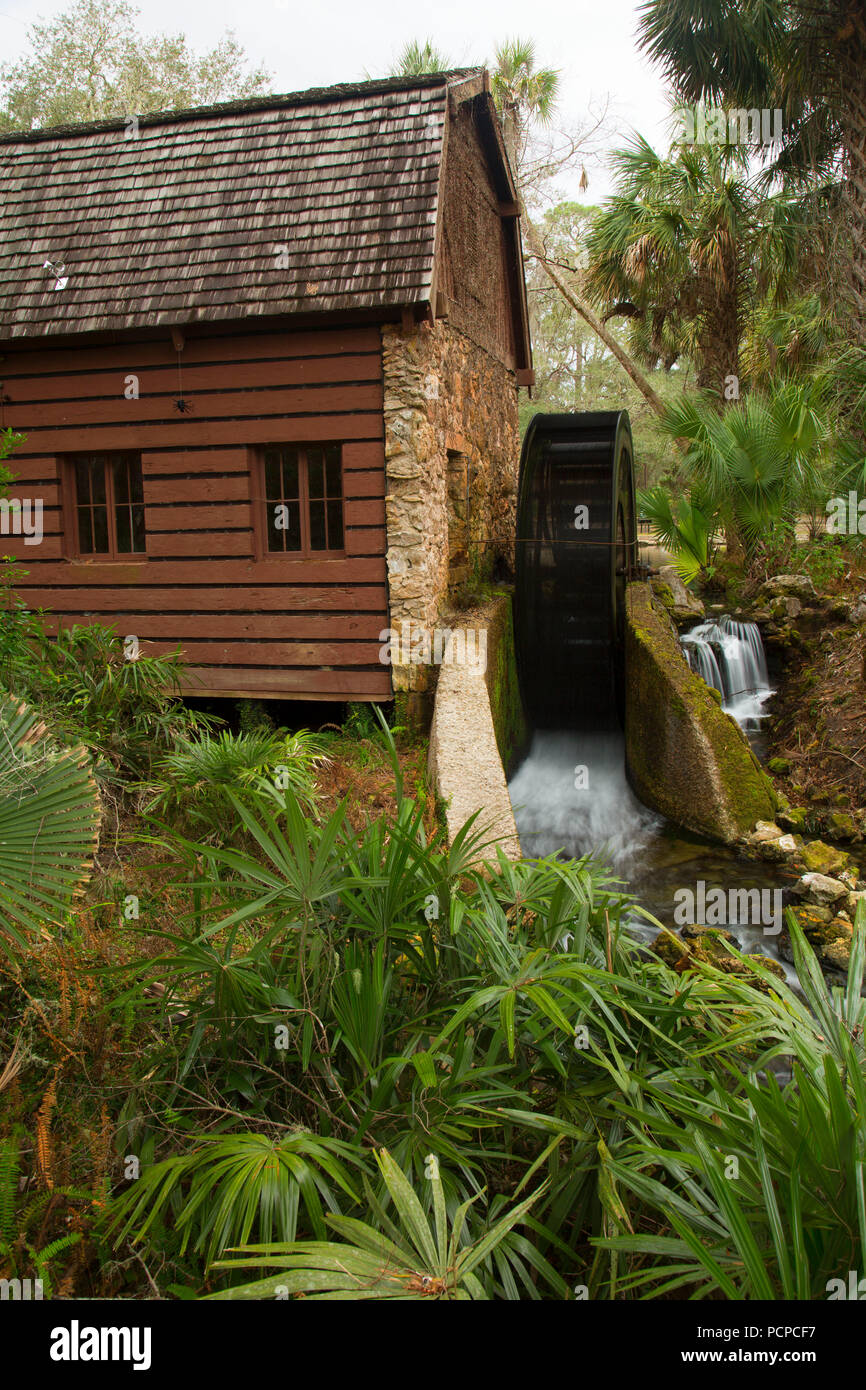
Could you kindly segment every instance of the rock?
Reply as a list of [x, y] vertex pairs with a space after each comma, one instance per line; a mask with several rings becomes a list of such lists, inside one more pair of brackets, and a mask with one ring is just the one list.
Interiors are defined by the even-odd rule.
[[840, 881], [816, 872], [810, 872], [803, 875], [794, 890], [802, 897], [807, 897], [809, 901], [823, 905], [834, 904], [847, 895], [846, 885]]
[[856, 625], [866, 621], [866, 593], [861, 593], [858, 597], [854, 604], [851, 605], [848, 612], [849, 621]]
[[849, 891], [845, 900], [845, 909], [853, 921], [855, 920], [858, 907], [861, 902], [866, 902], [866, 890]]
[[758, 821], [755, 826], [754, 830], [748, 838], [749, 844], [758, 844], [779, 839], [783, 833], [780, 827], [773, 822], [763, 821]]
[[853, 841], [861, 839], [861, 835], [853, 816], [849, 812], [834, 811], [827, 814], [827, 833], [834, 838], [845, 841]]
[[808, 842], [802, 851], [801, 857], [805, 870], [821, 875], [829, 876], [840, 872], [849, 867], [850, 857], [844, 852], [826, 844], [819, 840]]
[[771, 618], [777, 623], [783, 623], [787, 620], [793, 619], [799, 616], [802, 610], [802, 606], [797, 597], [780, 595], [773, 599], [770, 605]]
[[653, 588], [676, 621], [697, 620], [705, 616], [704, 604], [686, 586], [674, 565], [666, 565], [660, 568], [658, 580], [653, 582]]
[[820, 953], [821, 961], [840, 971], [847, 973], [849, 967], [850, 951], [851, 944], [849, 939], [839, 938], [824, 945]]
[[778, 821], [786, 830], [801, 832], [805, 829], [807, 813], [804, 807], [788, 807], [778, 813]]
[[774, 775], [784, 776], [790, 772], [791, 765], [789, 760], [777, 757], [769, 759], [766, 765], [768, 771]]
[[739, 943], [736, 937], [726, 929], [699, 924], [686, 924], [681, 929], [681, 935], [685, 940], [697, 942], [702, 949], [713, 951], [718, 951], [721, 942], [727, 942], [739, 948]]
[[805, 905], [794, 906], [790, 909], [806, 935], [810, 935], [827, 924], [832, 920], [833, 914], [830, 908], [810, 903]]
[[794, 597], [807, 601], [817, 596], [813, 581], [806, 575], [790, 575], [780, 574], [769, 579], [762, 585], [761, 592], [762, 597], [774, 598], [779, 596]]

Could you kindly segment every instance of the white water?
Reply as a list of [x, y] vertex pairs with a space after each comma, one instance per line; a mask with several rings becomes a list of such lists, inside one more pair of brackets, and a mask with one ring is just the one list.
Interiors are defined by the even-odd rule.
[[618, 874], [628, 878], [657, 836], [664, 821], [646, 807], [635, 797], [625, 778], [622, 734], [536, 731], [528, 755], [508, 785], [523, 852], [530, 857], [541, 857], [561, 851], [574, 859], [593, 851]]
[[759, 629], [753, 622], [741, 622], [725, 616], [698, 625], [681, 635], [681, 643], [690, 667], [723, 696], [722, 708], [731, 715], [745, 732], [754, 733], [760, 730], [762, 721], [766, 716], [764, 705], [774, 691], [770, 685], [765, 653]]

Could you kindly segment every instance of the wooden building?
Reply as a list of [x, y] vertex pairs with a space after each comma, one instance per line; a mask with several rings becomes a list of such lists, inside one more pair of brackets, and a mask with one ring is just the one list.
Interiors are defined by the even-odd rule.
[[0, 137], [0, 424], [27, 435], [11, 459], [19, 499], [42, 503], [42, 539], [0, 533], [0, 546], [27, 570], [19, 592], [58, 623], [110, 622], [152, 654], [183, 647], [191, 691], [239, 696], [382, 700], [414, 679], [381, 663], [381, 632], [407, 621], [432, 625], [454, 580], [510, 552], [518, 451], [516, 393], [532, 376], [516, 198], [486, 72], [474, 69]]

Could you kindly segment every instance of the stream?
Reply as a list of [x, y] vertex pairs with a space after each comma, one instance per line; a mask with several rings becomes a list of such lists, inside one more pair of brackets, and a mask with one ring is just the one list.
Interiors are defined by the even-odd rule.
[[[640, 803], [625, 778], [624, 734], [619, 729], [588, 732], [536, 730], [527, 754], [508, 784], [523, 852], [531, 858], [560, 853], [571, 859], [593, 852], [650, 913], [670, 928], [699, 917], [675, 915], [685, 892], [693, 893], [696, 904], [720, 888], [730, 903], [732, 891], [759, 890], [768, 909], [780, 901], [774, 892], [791, 886], [798, 876], [784, 866], [743, 859], [731, 849], [689, 834]], [[680, 638], [690, 666], [723, 695], [723, 708], [735, 717], [760, 757], [766, 703], [772, 694], [762, 641], [756, 625], [722, 618], [697, 625]], [[797, 984], [794, 968], [779, 955], [776, 936], [761, 924], [777, 920], [760, 912], [754, 925], [737, 920], [729, 926], [743, 951], [763, 953], [780, 961], [790, 985]], [[630, 932], [644, 940], [652, 939], [657, 931], [636, 912], [627, 917]]]

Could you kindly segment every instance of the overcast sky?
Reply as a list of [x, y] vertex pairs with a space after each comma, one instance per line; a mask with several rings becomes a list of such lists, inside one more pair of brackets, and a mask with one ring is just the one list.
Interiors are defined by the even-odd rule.
[[[491, 59], [497, 42], [513, 35], [535, 39], [539, 63], [559, 68], [562, 74], [562, 116], [580, 122], [592, 106], [608, 100], [613, 139], [636, 128], [661, 147], [666, 146], [666, 101], [661, 77], [638, 51], [635, 39], [638, 5], [632, 0], [538, 0], [530, 5], [512, 0], [438, 0], [431, 6], [412, 0], [219, 0], [145, 0], [138, 20], [144, 32], [184, 31], [197, 52], [213, 46], [227, 28], [233, 30], [255, 66], [263, 62], [272, 74], [274, 92], [285, 92], [383, 74], [406, 41], [428, 37], [459, 66]], [[68, 0], [0, 0], [0, 54], [9, 62], [25, 52], [28, 24], [69, 9]], [[604, 170], [590, 166], [587, 199], [594, 202], [610, 190]]]

